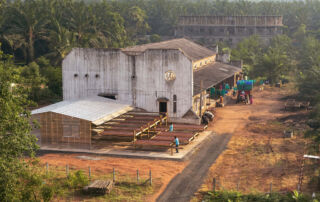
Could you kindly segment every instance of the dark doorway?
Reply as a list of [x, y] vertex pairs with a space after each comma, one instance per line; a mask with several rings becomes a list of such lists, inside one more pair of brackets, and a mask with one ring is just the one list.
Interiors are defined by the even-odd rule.
[[162, 113], [167, 113], [167, 102], [159, 102], [159, 112]]

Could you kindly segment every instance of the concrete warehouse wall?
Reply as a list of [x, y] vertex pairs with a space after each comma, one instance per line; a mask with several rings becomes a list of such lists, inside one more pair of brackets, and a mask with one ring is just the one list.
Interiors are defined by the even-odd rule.
[[81, 98], [82, 97], [87, 97], [93, 95], [97, 95], [101, 93], [108, 94], [117, 94], [117, 99], [128, 101], [130, 104], [132, 99], [131, 92], [131, 77], [132, 71], [129, 64], [131, 63], [130, 58], [119, 50], [89, 49], [83, 49], [77, 48], [72, 50], [70, 54], [63, 60], [62, 70], [63, 78], [63, 96], [64, 100]]
[[[167, 104], [168, 112], [170, 117], [182, 117], [192, 106], [193, 83], [192, 66], [192, 62], [180, 51], [175, 49], [173, 50], [164, 49], [158, 50], [147, 50], [139, 55], [133, 56], [124, 54], [121, 50], [91, 49], [83, 49], [77, 48], [72, 50], [70, 54], [63, 60], [63, 94], [64, 100], [75, 99], [101, 94], [113, 94], [117, 95], [117, 100], [125, 102], [134, 106], [142, 108], [148, 111], [155, 112], [159, 112], [159, 105], [158, 98], [166, 98], [169, 100]], [[171, 70], [176, 74], [176, 79], [172, 81], [165, 81], [165, 72]], [[177, 95], [177, 113], [173, 113], [173, 95]]]
[[[136, 88], [137, 92], [136, 101], [136, 106], [155, 112], [159, 111], [159, 104], [156, 99], [164, 97], [170, 100], [167, 102], [169, 117], [181, 117], [192, 107], [193, 76], [192, 63], [183, 53], [178, 50], [148, 50], [136, 57], [136, 73], [137, 83]], [[176, 74], [176, 79], [172, 81], [165, 81], [165, 72], [170, 70]], [[173, 113], [173, 95], [177, 95], [177, 113]]]

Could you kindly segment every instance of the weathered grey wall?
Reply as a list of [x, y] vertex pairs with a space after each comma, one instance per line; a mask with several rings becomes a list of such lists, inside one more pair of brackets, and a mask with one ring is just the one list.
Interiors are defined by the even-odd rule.
[[[164, 97], [170, 100], [167, 105], [169, 117], [182, 117], [192, 106], [192, 100], [193, 90], [192, 85], [193, 81], [192, 68], [192, 63], [180, 50], [147, 50], [142, 54], [135, 56], [126, 55], [120, 50], [86, 49], [75, 48], [63, 61], [63, 96], [65, 100], [85, 97], [102, 93], [117, 94], [117, 100], [125, 102], [152, 112], [159, 112], [159, 107], [158, 98]], [[176, 80], [167, 82], [165, 79], [165, 72], [172, 70], [176, 75]], [[173, 95], [177, 95], [177, 112], [173, 114]], [[84, 76], [88, 73], [88, 77]]]
[[[155, 112], [159, 111], [159, 104], [156, 99], [164, 97], [170, 99], [167, 105], [169, 116], [172, 117], [181, 117], [192, 107], [192, 78], [193, 80], [192, 71], [192, 62], [178, 50], [147, 50], [147, 51], [136, 57], [136, 74], [137, 84], [136, 88], [137, 94], [136, 106]], [[165, 79], [165, 72], [171, 70], [176, 74], [176, 80], [167, 82]], [[177, 113], [173, 113], [173, 95], [177, 95]]]
[[205, 41], [207, 44], [221, 42], [225, 42], [233, 46], [249, 36], [254, 35], [259, 35], [262, 40], [267, 43], [274, 36], [278, 34], [282, 34], [283, 32], [282, 16], [180, 16], [178, 24], [175, 30], [175, 37], [188, 37], [194, 40], [199, 41]]
[[195, 25], [199, 24], [206, 25], [226, 25], [247, 26], [283, 26], [282, 21], [282, 16], [181, 16], [180, 15], [178, 24], [185, 25]]
[[[74, 99], [100, 94], [98, 93], [117, 94], [119, 100], [124, 100], [130, 103], [132, 99], [131, 94], [131, 77], [130, 58], [119, 50], [89, 49], [84, 49], [76, 48], [64, 59], [62, 67], [63, 67], [63, 97], [65, 100]], [[73, 76], [77, 73], [77, 77]], [[87, 73], [88, 77], [85, 76]]]

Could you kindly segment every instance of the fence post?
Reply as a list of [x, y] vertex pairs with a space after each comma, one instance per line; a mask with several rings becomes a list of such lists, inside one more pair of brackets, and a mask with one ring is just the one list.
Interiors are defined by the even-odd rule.
[[46, 175], [48, 175], [48, 171], [49, 167], [48, 162], [46, 162]]
[[237, 191], [239, 191], [240, 183], [240, 179], [237, 183]]
[[88, 167], [89, 171], [89, 180], [91, 180], [91, 167], [90, 166]]
[[214, 193], [216, 189], [216, 180], [217, 179], [213, 178], [213, 184], [212, 182], [213, 187], [212, 191], [213, 190]]
[[272, 183], [270, 183], [270, 195], [272, 192]]
[[67, 163], [66, 168], [66, 174], [68, 178], [69, 176], [69, 167]]
[[139, 183], [139, 170], [137, 168], [137, 183]]
[[151, 168], [149, 172], [150, 180], [150, 185], [152, 185], [152, 175]]
[[113, 182], [115, 182], [115, 168], [113, 168]]

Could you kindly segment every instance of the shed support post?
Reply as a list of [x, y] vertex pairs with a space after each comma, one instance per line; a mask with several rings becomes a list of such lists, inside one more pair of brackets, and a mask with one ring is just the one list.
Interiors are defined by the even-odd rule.
[[199, 116], [201, 120], [202, 112], [202, 108], [203, 102], [202, 104], [203, 95], [202, 97], [203, 85], [203, 80], [201, 80], [200, 87], [200, 109]]

